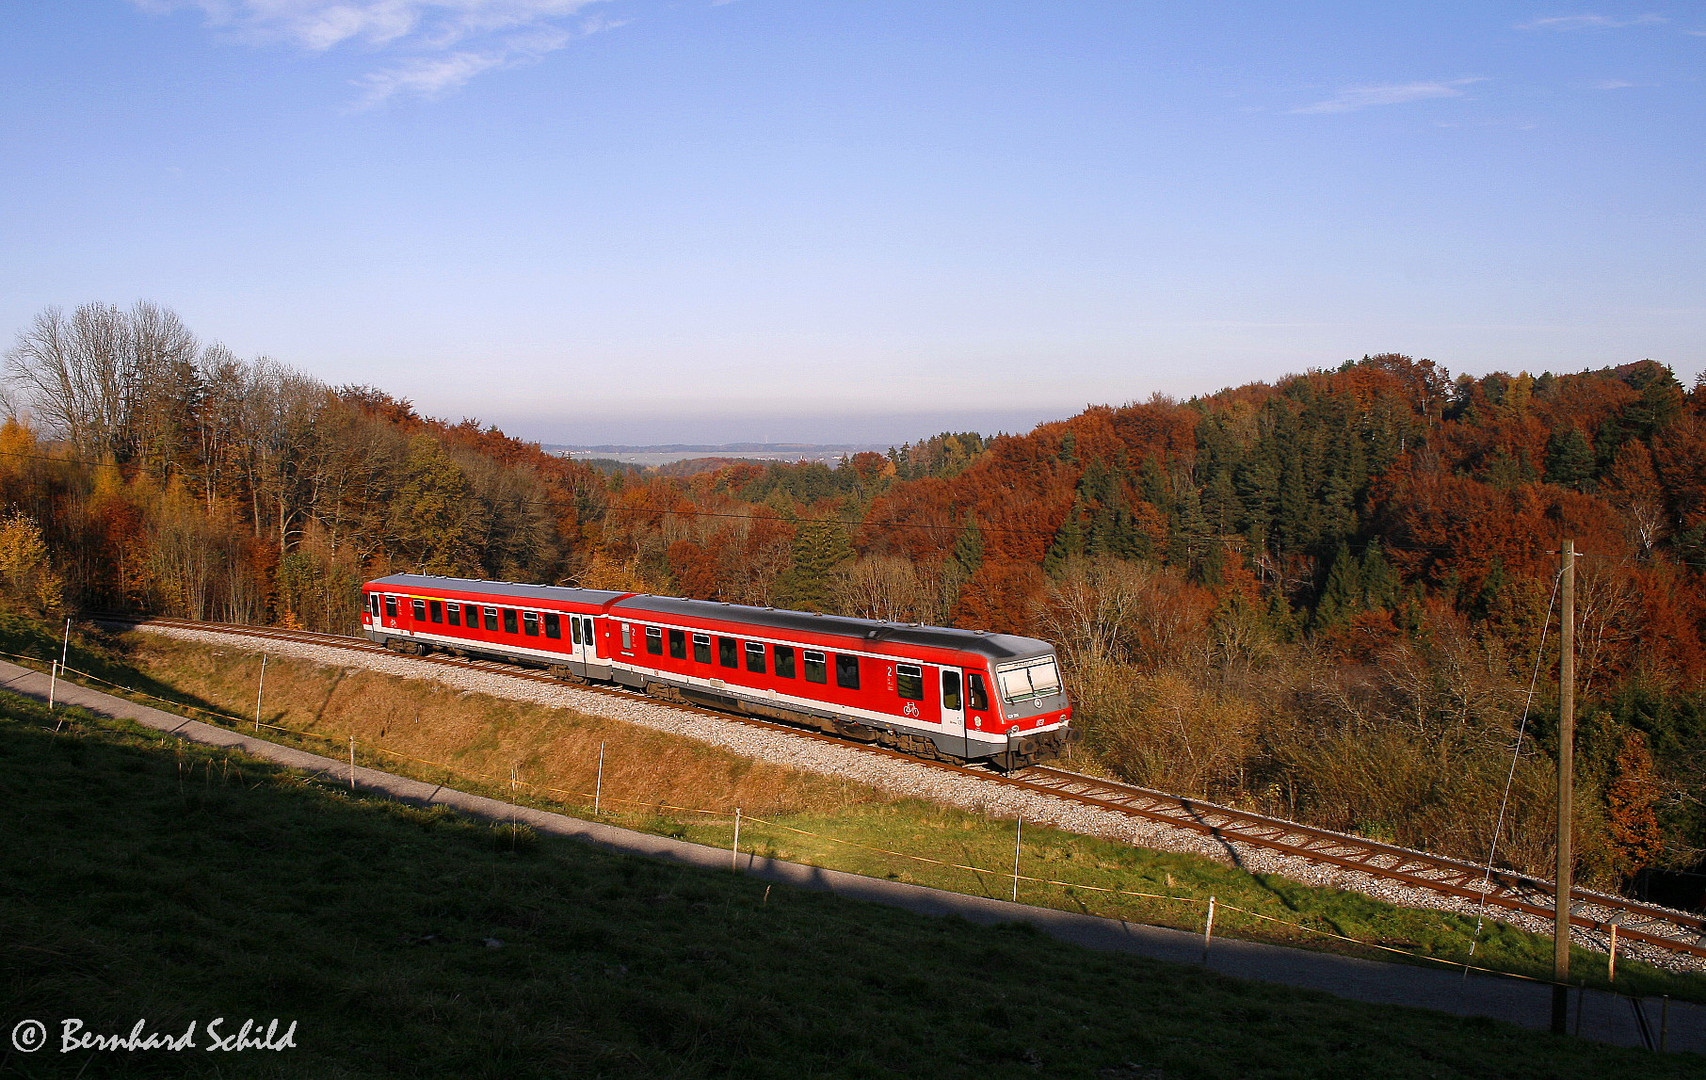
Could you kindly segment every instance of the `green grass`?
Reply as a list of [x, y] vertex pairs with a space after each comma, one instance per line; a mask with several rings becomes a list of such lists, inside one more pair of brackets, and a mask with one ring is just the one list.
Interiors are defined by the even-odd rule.
[[[1474, 966], [1548, 980], [1552, 974], [1552, 940], [1497, 922], [1494, 908], [1477, 932], [1476, 918], [1429, 909], [1399, 907], [1359, 892], [1306, 885], [1278, 875], [1249, 873], [1239, 867], [1189, 854], [1160, 852], [1027, 823], [1024, 828], [1017, 899], [1021, 902], [1200, 932], [1209, 896], [1217, 899], [1216, 934], [1439, 968], [1469, 960], [1469, 944], [1475, 941]], [[1013, 897], [1014, 825], [930, 804], [902, 803], [839, 815], [799, 814], [778, 818], [779, 829], [758, 821], [742, 821], [741, 848], [773, 857], [1003, 899]], [[1620, 956], [1615, 989], [1624, 993], [1706, 1000], [1706, 977], [1667, 971]], [[1572, 981], [1608, 990], [1606, 955], [1578, 947], [1572, 950]], [[686, 821], [674, 831], [682, 837], [725, 847], [732, 841], [732, 824]], [[937, 860], [986, 869], [979, 874], [888, 854], [928, 852]]]
[[94, 1031], [128, 1030], [138, 1017], [163, 1031], [219, 1016], [295, 1019], [298, 1049], [275, 1054], [9, 1054], [0, 1068], [23, 1076], [634, 1077], [1409, 1077], [1699, 1075], [1699, 1057], [1657, 1056], [1421, 1011], [1353, 1003], [1310, 992], [1227, 979], [1199, 969], [1076, 950], [1025, 929], [926, 918], [741, 877], [630, 858], [318, 785], [283, 769], [77, 712], [59, 735], [42, 707], [0, 701], [0, 1002], [0, 1019], [82, 1017]]

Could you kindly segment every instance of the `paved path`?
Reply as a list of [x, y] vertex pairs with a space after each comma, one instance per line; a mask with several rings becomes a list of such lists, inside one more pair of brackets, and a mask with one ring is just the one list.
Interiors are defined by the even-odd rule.
[[[1464, 1016], [1486, 1016], [1544, 1030], [1550, 1023], [1551, 987], [1515, 979], [1381, 962], [1230, 939], [1216, 939], [1206, 966], [1227, 975], [1313, 989], [1360, 1001], [1416, 1006]], [[1178, 963], [1202, 964], [1202, 937], [1198, 934], [967, 895], [742, 854], [738, 869], [763, 879], [896, 907], [927, 915], [957, 915], [977, 923], [1027, 922], [1058, 939], [1092, 949], [1130, 953]], [[445, 805], [490, 820], [524, 822], [541, 833], [572, 838], [615, 851], [705, 868], [729, 869], [731, 852], [523, 807], [359, 766], [354, 769], [356, 786], [417, 804]], [[62, 682], [58, 683], [58, 700], [203, 743], [238, 750], [269, 761], [349, 783], [350, 763], [299, 750]], [[1621, 1045], [1643, 1045], [1629, 999], [1590, 990], [1570, 997], [1572, 1030], [1580, 1006], [1580, 1036]], [[1672, 1002], [1668, 1012], [1668, 1048], [1706, 1054], [1706, 1007]], [[0, 660], [0, 688], [45, 702], [48, 692], [48, 676]], [[1650, 999], [1644, 1005], [1655, 1039], [1659, 1030], [1661, 1002]]]

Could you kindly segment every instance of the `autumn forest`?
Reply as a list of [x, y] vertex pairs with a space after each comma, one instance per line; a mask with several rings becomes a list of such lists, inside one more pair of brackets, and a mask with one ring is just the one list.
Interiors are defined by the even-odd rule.
[[201, 340], [170, 311], [147, 304], [43, 311], [7, 352], [7, 413], [0, 442], [0, 583], [11, 605], [39, 613], [121, 610], [351, 632], [359, 582], [388, 572], [413, 571], [642, 591], [1032, 634], [1058, 643], [1084, 738], [1081, 762], [1147, 784], [1466, 857], [1546, 872], [1557, 712], [1557, 582], [1561, 539], [1578, 547], [1577, 852], [1585, 881], [1700, 905], [1706, 874], [1706, 383], [1686, 387], [1650, 360], [1595, 371], [1453, 377], [1434, 362], [1390, 354], [1193, 398], [1097, 407], [1018, 435], [945, 434], [831, 466], [717, 461], [668, 470], [602, 469], [556, 457], [487, 425], [431, 419], [377, 388], [326, 385], [269, 359], [247, 360]]

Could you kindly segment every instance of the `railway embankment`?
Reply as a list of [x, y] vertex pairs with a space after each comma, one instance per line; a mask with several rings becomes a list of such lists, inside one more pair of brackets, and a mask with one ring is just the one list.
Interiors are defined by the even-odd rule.
[[[348, 639], [273, 633], [258, 645], [271, 655], [295, 657], [330, 671], [357, 669], [436, 685], [497, 701], [528, 703], [548, 710], [527, 732], [506, 734], [489, 709], [480, 713], [478, 743], [507, 742], [507, 749], [482, 757], [484, 774], [501, 776], [519, 754], [556, 761], [546, 769], [558, 789], [589, 791], [596, 752], [588, 735], [562, 754], [543, 749], [561, 740], [575, 741], [591, 717], [657, 732], [735, 755], [758, 771], [783, 768], [799, 787], [784, 798], [790, 809], [818, 811], [812, 823], [847, 834], [847, 808], [881, 796], [954, 807], [981, 817], [1017, 819], [1156, 852], [1204, 857], [1232, 867], [1238, 880], [1268, 880], [1252, 900], [1265, 917], [1290, 921], [1295, 905], [1268, 912], [1261, 900], [1289, 891], [1289, 882], [1311, 889], [1359, 893], [1400, 909], [1436, 911], [1451, 918], [1434, 926], [1368, 930], [1350, 935], [1374, 947], [1435, 956], [1514, 957], [1492, 965], [1539, 976], [1550, 971], [1546, 901], [1532, 886], [1511, 890], [1521, 905], [1482, 904], [1468, 889], [1438, 889], [1351, 863], [1298, 852], [1295, 845], [1257, 843], [1249, 830], [1188, 828], [1097, 800], [1062, 797], [1053, 790], [994, 782], [988, 774], [949, 769], [768, 724], [736, 721], [723, 714], [659, 703], [628, 692], [576, 687], [492, 664], [403, 656], [376, 648], [349, 648]], [[1609, 976], [1610, 920], [1623, 921], [1619, 966], [1626, 974], [1628, 960], [1647, 961], [1678, 971], [1703, 970], [1697, 918], [1675, 928], [1593, 905], [1589, 896], [1576, 937], [1590, 978]], [[625, 794], [678, 807], [763, 810], [729, 779], [741, 770], [725, 761], [707, 775], [677, 765], [650, 770]], [[425, 739], [403, 747], [406, 754], [443, 762], [450, 753], [466, 764], [469, 735], [440, 738], [469, 720], [441, 718], [384, 730], [387, 739]], [[260, 677], [257, 671], [211, 677], [204, 664], [168, 662], [172, 677], [238, 706]], [[1367, 917], [1326, 911], [1309, 929], [1273, 924], [1229, 927], [1268, 937], [1340, 948], [1345, 944], [1315, 931], [1366, 924]], [[169, 622], [143, 626], [144, 631], [216, 649], [255, 650], [258, 641], [236, 633]], [[1179, 924], [1178, 912], [1150, 907], [1112, 912]], [[1642, 942], [1642, 927], [1674, 936], [1688, 953]], [[348, 727], [373, 724], [372, 713], [395, 712], [394, 702], [340, 719]], [[615, 759], [626, 763], [658, 761], [658, 751], [634, 747]], [[1174, 880], [1202, 875], [1169, 871], [1151, 891], [1175, 894]], [[853, 838], [892, 849], [895, 839], [880, 828]], [[332, 702], [336, 694], [315, 684], [304, 688], [303, 700]], [[849, 853], [829, 843], [810, 857], [845, 860]], [[310, 720], [298, 717], [296, 726], [324, 722], [324, 709]], [[430, 701], [403, 711], [439, 712]], [[1210, 880], [1195, 899], [1204, 900], [1218, 885]], [[1498, 941], [1506, 926], [1523, 936]], [[672, 782], [677, 773], [692, 776], [687, 784]]]

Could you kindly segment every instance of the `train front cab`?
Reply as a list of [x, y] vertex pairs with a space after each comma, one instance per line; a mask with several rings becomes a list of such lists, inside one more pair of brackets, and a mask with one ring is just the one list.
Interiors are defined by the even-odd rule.
[[999, 736], [998, 742], [992, 738], [984, 743], [981, 754], [1003, 771], [1060, 756], [1076, 733], [1068, 726], [1071, 711], [1061, 681], [1056, 657], [1051, 653], [997, 664], [993, 670], [992, 719], [985, 727], [990, 736]]
[[987, 658], [962, 654], [960, 664], [875, 656], [877, 669], [886, 668], [888, 694], [900, 704], [883, 708], [892, 714], [876, 721], [901, 733], [929, 740], [942, 756], [967, 762], [986, 761], [1006, 771], [1060, 755], [1071, 740], [1070, 709], [1059, 679], [1054, 655], [1048, 654], [992, 665]]

